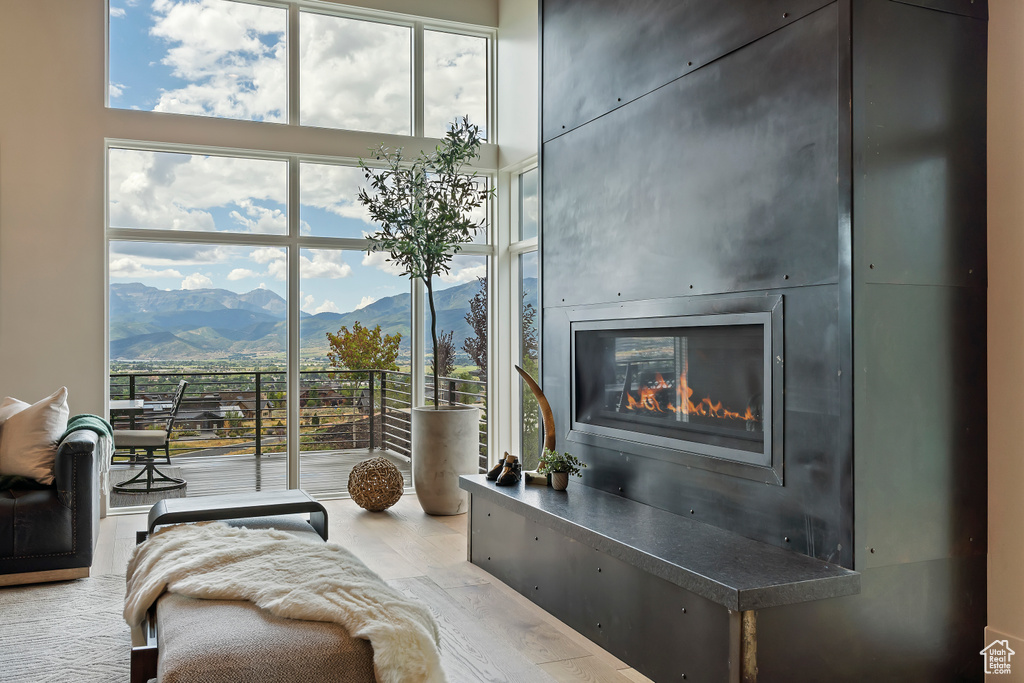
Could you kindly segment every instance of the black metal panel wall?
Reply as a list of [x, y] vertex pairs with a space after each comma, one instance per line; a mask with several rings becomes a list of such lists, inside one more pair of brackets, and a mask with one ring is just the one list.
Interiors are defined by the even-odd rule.
[[984, 646], [986, 558], [982, 556], [895, 565], [863, 571], [860, 595], [798, 604], [758, 611], [758, 681], [794, 683], [861, 683], [879, 681], [922, 683], [980, 681], [986, 678], [979, 653]]
[[761, 0], [734, 0], [728, 3], [712, 0], [635, 0], [626, 4], [618, 0], [544, 0], [542, 18], [545, 29], [543, 72], [545, 88], [560, 95], [543, 100], [542, 133], [545, 141], [607, 113], [780, 28], [827, 4], [829, 0], [791, 0], [783, 6]]
[[[614, 449], [568, 441], [589, 465], [583, 483], [866, 573], [863, 595], [759, 612], [759, 664], [763, 680], [947, 680], [974, 677], [985, 614], [985, 532], [987, 527], [985, 141], [987, 3], [980, 0], [839, 0], [829, 5], [795, 4], [783, 22], [744, 0], [668, 3], [607, 0], [543, 0], [542, 270], [544, 279], [544, 386], [557, 417], [559, 446], [565, 444], [571, 422], [569, 317], [576, 310], [619, 304], [628, 311], [639, 302], [708, 295], [783, 294], [785, 307], [784, 486], [772, 486]], [[493, 570], [511, 582], [529, 581], [511, 556]], [[707, 63], [687, 56], [705, 27]], [[706, 27], [684, 21], [700, 16]]]
[[571, 445], [592, 466], [586, 473], [587, 484], [726, 528], [756, 539], [850, 566], [853, 551], [846, 492], [851, 488], [849, 467], [839, 440], [844, 409], [840, 392], [839, 275], [840, 261], [837, 229], [839, 160], [838, 5], [831, 4], [667, 86], [543, 145], [543, 238], [545, 391], [554, 404], [560, 441], [569, 433], [569, 332], [565, 306], [620, 301], [628, 313], [633, 301], [747, 291], [782, 293], [785, 298], [785, 487], [767, 486], [605, 448]]
[[[838, 165], [837, 6], [833, 4], [642, 98], [543, 146], [543, 220], [548, 227], [543, 244], [544, 306], [552, 306], [753, 290], [837, 282], [838, 270], [836, 217]], [[559, 94], [549, 94], [545, 83], [545, 103], [559, 99]]]
[[987, 22], [886, 0], [869, 0], [855, 5], [854, 30], [869, 38], [854, 44], [854, 99], [865, 104], [854, 109], [855, 203], [857, 275], [862, 282], [983, 287], [986, 283], [986, 147], [977, 141], [986, 139], [986, 62]]
[[[863, 0], [854, 5], [853, 32], [865, 38], [854, 43], [854, 101], [864, 103], [854, 109], [854, 222], [855, 498], [856, 569], [969, 555], [985, 555], [987, 532], [986, 249], [986, 20], [889, 0]], [[966, 11], [970, 2], [935, 3]], [[986, 4], [978, 2], [975, 12], [985, 17]]]

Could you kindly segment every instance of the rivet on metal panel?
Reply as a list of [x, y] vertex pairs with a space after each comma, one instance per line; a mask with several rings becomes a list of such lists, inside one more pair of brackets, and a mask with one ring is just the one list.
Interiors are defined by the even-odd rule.
[[599, 566], [597, 569], [598, 574], [599, 573], [603, 572], [602, 571], [602, 570]]
[[539, 537], [535, 537], [535, 541], [539, 541]]
[[692, 66], [693, 62], [692, 61], [688, 61], [687, 64], [687, 66]]
[[788, 12], [784, 12], [782, 16], [783, 16], [784, 19], [789, 17], [789, 13]]
[[785, 542], [790, 542], [790, 537], [786, 536], [787, 537], [784, 537]]
[[490, 562], [491, 558], [489, 555], [487, 558], [488, 562], [489, 560]]
[[874, 554], [875, 553], [875, 549], [873, 548], [871, 548], [869, 549], [870, 553]]
[[617, 98], [618, 103], [619, 102], [623, 101], [622, 100], [621, 96], [620, 98]]
[[684, 608], [681, 608], [681, 612], [685, 614], [687, 610], [686, 610], [685, 606]]
[[788, 280], [789, 279], [789, 275], [787, 274], [785, 275], [784, 276], [784, 280]]
[[690, 509], [690, 514], [694, 514], [694, 509]]
[[874, 264], [869, 264], [869, 269], [874, 269]]
[[534, 586], [535, 590], [539, 590], [539, 586], [535, 586], [535, 588]]
[[601, 628], [602, 627], [600, 622], [597, 623], [597, 628]]

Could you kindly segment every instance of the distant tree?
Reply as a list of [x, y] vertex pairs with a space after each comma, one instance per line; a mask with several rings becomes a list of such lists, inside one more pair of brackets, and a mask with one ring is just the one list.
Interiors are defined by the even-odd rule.
[[312, 387], [307, 393], [307, 397], [304, 403], [304, 407], [320, 407], [320, 402], [319, 400], [320, 392]]
[[[541, 451], [541, 442], [539, 405], [533, 393], [524, 386], [521, 390], [522, 442], [522, 456], [523, 468], [536, 469]], [[536, 317], [536, 309], [530, 302], [524, 302], [522, 310], [521, 367], [539, 381], [539, 360], [538, 333]]]
[[[453, 339], [454, 332], [452, 331], [446, 333], [442, 330], [438, 337], [438, 353], [434, 355], [437, 360], [438, 364], [436, 371], [437, 376], [451, 377], [453, 373], [455, 365], [455, 355], [456, 351]], [[431, 362], [431, 372], [434, 373], [435, 369]]]
[[537, 311], [532, 304], [528, 302], [524, 302], [522, 313], [522, 352], [523, 360], [531, 360], [535, 362], [538, 360], [538, 330], [536, 318]]
[[[383, 335], [379, 324], [371, 329], [362, 326], [359, 322], [354, 322], [351, 332], [346, 326], [342, 326], [337, 334], [326, 333], [329, 345], [328, 359], [332, 367], [353, 370], [381, 369], [388, 370], [398, 370], [396, 362], [402, 334]], [[359, 373], [353, 378], [364, 379], [368, 376], [364, 373]]]
[[481, 377], [485, 378], [487, 371], [487, 326], [488, 322], [487, 307], [487, 279], [483, 277], [478, 277], [479, 288], [470, 301], [470, 310], [465, 316], [465, 320], [473, 330], [474, 336], [465, 338], [462, 348], [480, 369]]

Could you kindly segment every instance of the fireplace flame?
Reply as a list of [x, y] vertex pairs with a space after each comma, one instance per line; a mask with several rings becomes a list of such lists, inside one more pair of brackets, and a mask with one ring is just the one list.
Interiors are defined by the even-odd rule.
[[658, 391], [672, 388], [671, 384], [665, 380], [662, 374], [656, 374], [654, 382], [649, 386], [640, 386], [638, 399], [627, 389], [627, 410], [660, 413], [668, 412], [686, 415], [698, 415], [704, 417], [720, 419], [732, 419], [758, 422], [759, 420], [749, 405], [743, 413], [724, 408], [721, 401], [715, 402], [710, 396], [706, 396], [695, 403], [693, 399], [694, 389], [689, 386], [687, 376], [688, 368], [685, 364], [675, 388], [677, 403], [668, 402], [662, 407], [656, 396]]

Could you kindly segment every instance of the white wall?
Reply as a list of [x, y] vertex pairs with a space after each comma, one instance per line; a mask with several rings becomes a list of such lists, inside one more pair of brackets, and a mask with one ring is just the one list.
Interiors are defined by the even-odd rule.
[[[104, 102], [106, 0], [0, 0], [0, 396], [12, 395], [34, 401], [67, 384], [72, 412], [104, 413], [106, 389], [105, 342], [104, 138], [117, 138], [356, 157], [381, 141], [406, 144], [409, 154], [416, 152], [407, 140], [372, 134], [350, 133], [267, 124], [106, 109]], [[355, 5], [494, 26], [497, 19], [497, 0], [354, 0]], [[480, 162], [483, 167], [497, 167], [497, 149], [488, 145]]]
[[538, 0], [499, 0], [499, 34], [497, 44], [497, 106], [498, 120], [499, 168], [504, 168], [521, 162], [538, 153], [538, 100], [539, 84], [538, 61]]
[[18, 2], [14, 0], [0, 0], [0, 151], [0, 396], [11, 395], [35, 401], [62, 385], [68, 385], [71, 411], [101, 413], [105, 378], [104, 347], [103, 134], [104, 0]]
[[1013, 680], [1024, 680], [1024, 597], [1024, 441], [1020, 428], [1024, 405], [1024, 39], [1024, 3], [1014, 0], [990, 0], [988, 108], [988, 229], [989, 287], [988, 291], [989, 437], [989, 533], [988, 640], [1009, 635], [1012, 647], [1018, 653]]

